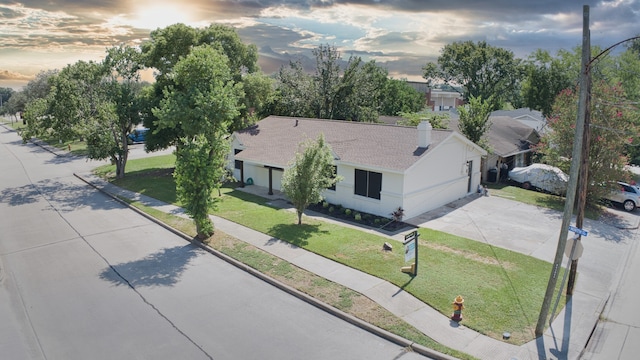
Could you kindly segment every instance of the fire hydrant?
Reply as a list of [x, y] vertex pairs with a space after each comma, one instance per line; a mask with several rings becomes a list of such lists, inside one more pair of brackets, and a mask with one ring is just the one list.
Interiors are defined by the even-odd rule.
[[462, 320], [462, 311], [464, 307], [463, 302], [464, 304], [464, 298], [460, 295], [458, 295], [454, 300], [452, 303], [453, 311], [453, 313], [451, 317], [452, 320], [458, 322]]

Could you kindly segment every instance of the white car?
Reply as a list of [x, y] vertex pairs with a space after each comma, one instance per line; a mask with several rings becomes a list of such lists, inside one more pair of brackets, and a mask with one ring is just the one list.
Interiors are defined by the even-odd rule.
[[537, 189], [546, 192], [559, 195], [565, 195], [568, 184], [568, 175], [558, 168], [544, 164], [533, 164], [526, 167], [516, 167], [509, 171], [508, 175], [510, 180], [519, 183], [525, 189]]
[[619, 186], [619, 190], [611, 192], [605, 199], [615, 203], [622, 204], [625, 211], [630, 212], [634, 211], [636, 207], [640, 205], [640, 188], [623, 182], [616, 182]]

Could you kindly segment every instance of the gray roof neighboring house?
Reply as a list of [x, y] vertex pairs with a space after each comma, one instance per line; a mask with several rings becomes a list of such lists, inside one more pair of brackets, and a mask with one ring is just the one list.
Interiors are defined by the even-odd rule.
[[529, 109], [531, 108], [520, 108], [513, 110], [497, 110], [491, 113], [491, 116], [507, 116], [512, 118], [520, 122], [533, 128], [541, 134], [547, 130], [547, 123], [545, 118], [540, 111]]
[[[536, 130], [529, 126], [521, 123], [508, 116], [495, 116], [491, 115], [489, 119], [491, 125], [486, 136], [493, 154], [503, 157], [511, 156], [520, 153], [530, 151], [532, 145], [539, 143], [540, 137]], [[449, 129], [458, 129], [459, 118], [452, 116], [449, 123]]]
[[270, 116], [243, 131], [238, 131], [233, 134], [244, 149], [234, 156], [238, 160], [249, 161], [275, 167], [286, 168], [299, 150], [299, 143], [306, 139], [315, 141], [320, 134], [324, 134], [325, 139], [330, 146], [337, 160], [346, 163], [401, 173], [408, 169], [440, 143], [452, 136], [458, 136], [468, 142], [463, 136], [450, 130], [431, 130], [431, 145], [425, 148], [418, 146], [418, 131], [416, 127], [408, 127], [380, 124], [318, 119]]

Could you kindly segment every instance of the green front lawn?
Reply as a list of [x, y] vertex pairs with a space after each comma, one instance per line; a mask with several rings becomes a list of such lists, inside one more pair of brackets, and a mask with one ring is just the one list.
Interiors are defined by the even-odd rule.
[[[533, 205], [556, 210], [560, 212], [564, 211], [565, 198], [560, 196], [540, 192], [532, 190], [525, 190], [515, 184], [501, 184], [491, 184], [487, 185], [490, 196], [497, 196], [506, 198]], [[598, 207], [590, 206], [588, 205], [585, 210], [585, 218], [598, 219], [602, 211]]]
[[[464, 325], [494, 338], [501, 339], [502, 333], [508, 330], [512, 335], [510, 343], [522, 344], [535, 338], [534, 331], [551, 269], [551, 264], [534, 258], [479, 242], [424, 228], [419, 229], [420, 237], [418, 277], [413, 278], [401, 272], [400, 267], [405, 266], [403, 246], [395, 241], [392, 252], [382, 251], [382, 245], [388, 238], [304, 216], [302, 225], [296, 225], [296, 216], [294, 212], [270, 206], [266, 199], [229, 188], [224, 188], [217, 209], [214, 214], [299, 246], [326, 257], [386, 280], [402, 288], [447, 316], [451, 314], [451, 303], [458, 294], [465, 298]], [[170, 203], [175, 203], [175, 185], [171, 176], [166, 171], [160, 175], [159, 169], [169, 168], [174, 160], [170, 156], [130, 161], [131, 168], [136, 168], [135, 173], [129, 173], [125, 179], [113, 181], [118, 185]], [[109, 169], [101, 168], [99, 173], [108, 173]], [[145, 168], [151, 169], [149, 175], [145, 175]]]

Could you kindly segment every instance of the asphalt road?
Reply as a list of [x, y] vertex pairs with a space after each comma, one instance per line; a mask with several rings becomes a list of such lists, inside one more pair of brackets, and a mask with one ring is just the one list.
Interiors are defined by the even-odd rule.
[[0, 126], [0, 354], [3, 359], [353, 359], [417, 359], [422, 357], [341, 320], [289, 295], [205, 252], [82, 183], [71, 174], [95, 167], [98, 163], [70, 157], [58, 157], [32, 144], [23, 145], [16, 134]]

